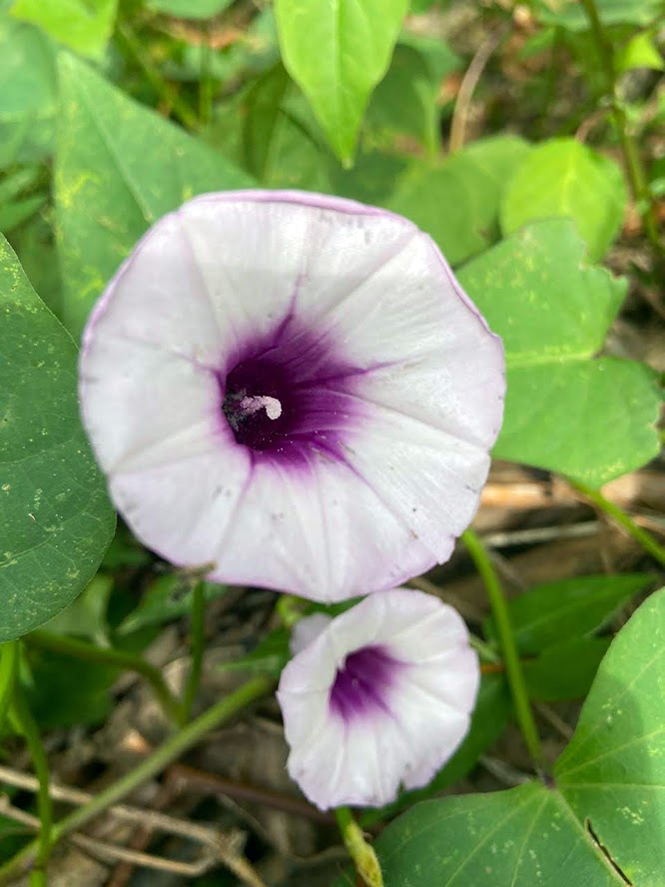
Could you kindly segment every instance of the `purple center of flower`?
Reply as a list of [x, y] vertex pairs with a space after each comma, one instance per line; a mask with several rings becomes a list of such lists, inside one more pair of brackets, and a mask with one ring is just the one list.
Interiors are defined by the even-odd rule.
[[255, 458], [278, 459], [292, 464], [306, 463], [315, 450], [337, 460], [343, 460], [343, 436], [360, 412], [359, 403], [349, 396], [353, 389], [353, 382], [363, 371], [344, 363], [336, 353], [326, 336], [316, 335], [309, 329], [297, 329], [291, 314], [277, 328], [273, 335], [249, 342], [230, 360], [228, 372], [218, 374], [222, 396], [221, 410], [238, 443], [250, 449]]
[[329, 702], [331, 710], [340, 716], [347, 723], [352, 719], [377, 712], [389, 710], [388, 695], [397, 673], [403, 664], [392, 657], [384, 647], [377, 645], [364, 647], [348, 655], [342, 667], [338, 669], [334, 683], [331, 690]]

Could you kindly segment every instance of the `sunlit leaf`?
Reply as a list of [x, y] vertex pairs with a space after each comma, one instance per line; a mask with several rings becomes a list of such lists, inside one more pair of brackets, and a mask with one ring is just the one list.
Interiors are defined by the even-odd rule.
[[282, 58], [288, 71], [307, 96], [331, 144], [343, 163], [351, 164], [363, 115], [371, 92], [386, 72], [402, 21], [408, 9], [408, 0], [290, 0], [277, 0], [275, 7]]
[[581, 236], [587, 245], [589, 258], [593, 261], [601, 258], [620, 228], [624, 217], [626, 200], [626, 188], [621, 170], [614, 161], [594, 151], [573, 138], [560, 138], [544, 142], [533, 149], [518, 167], [504, 194], [501, 210], [501, 225], [504, 233], [509, 234], [530, 222], [551, 217], [565, 217], [573, 219]]
[[15, 0], [10, 12], [16, 17], [36, 25], [57, 41], [84, 55], [98, 59], [103, 53], [114, 26], [118, 0]]
[[563, 473], [592, 485], [600, 485], [649, 461], [660, 450], [655, 425], [660, 403], [655, 374], [640, 362], [596, 356], [625, 294], [625, 282], [612, 277], [605, 269], [583, 266], [583, 245], [569, 220], [549, 220], [532, 225], [465, 265], [459, 273], [460, 281], [483, 312], [491, 327], [503, 337], [507, 360], [508, 380], [504, 425], [494, 451], [495, 456]]

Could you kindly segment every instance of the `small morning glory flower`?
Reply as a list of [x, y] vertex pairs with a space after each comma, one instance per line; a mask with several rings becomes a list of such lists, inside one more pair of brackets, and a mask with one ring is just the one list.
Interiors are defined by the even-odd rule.
[[372, 595], [333, 620], [317, 615], [301, 620], [293, 637], [296, 654], [282, 672], [277, 696], [282, 710], [286, 737], [291, 749], [287, 770], [309, 799], [322, 810], [343, 805], [382, 806], [395, 799], [401, 782], [408, 789], [424, 786], [451, 756], [467, 732], [480, 678], [477, 655], [470, 646], [465, 624], [455, 610], [431, 595], [400, 588]]
[[328, 602], [391, 587], [449, 558], [455, 539], [473, 518], [502, 416], [504, 369], [502, 346], [462, 290], [432, 240], [403, 217], [343, 199], [293, 192], [249, 191], [202, 195], [156, 222], [112, 280], [87, 323], [80, 361], [80, 393], [84, 423], [118, 509], [141, 542], [179, 566], [214, 565], [208, 576], [216, 581], [269, 587]]

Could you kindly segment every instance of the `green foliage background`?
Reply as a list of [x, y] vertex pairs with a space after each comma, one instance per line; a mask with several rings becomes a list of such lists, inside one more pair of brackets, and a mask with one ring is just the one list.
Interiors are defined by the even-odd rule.
[[[508, 2], [472, 4], [502, 64], [487, 61], [489, 79], [509, 79], [509, 64], [523, 65], [521, 81], [487, 99], [482, 127], [462, 126], [463, 77], [477, 58], [428, 30], [428, 22], [464, 4], [430, 0], [116, 0], [1, 0], [0, 15], [0, 645], [44, 625], [54, 635], [137, 656], [163, 625], [190, 612], [192, 577], [154, 574], [154, 561], [116, 521], [81, 427], [76, 400], [76, 344], [95, 300], [141, 235], [163, 214], [202, 192], [257, 187], [315, 190], [365, 201], [404, 214], [433, 236], [468, 292], [505, 344], [508, 381], [505, 422], [493, 455], [594, 488], [649, 463], [659, 452], [660, 377], [653, 367], [613, 349], [611, 330], [637, 288], [657, 290], [664, 259], [653, 230], [655, 201], [665, 192], [664, 158], [638, 156], [664, 123], [662, 0], [596, 0], [601, 44], [582, 2], [535, 0], [516, 9]], [[388, 809], [363, 814], [366, 826], [399, 815], [377, 841], [387, 885], [626, 884], [654, 887], [663, 883], [665, 835], [663, 743], [665, 728], [665, 592], [652, 594], [612, 642], [607, 628], [653, 584], [651, 572], [578, 577], [534, 587], [509, 603], [509, 614], [532, 701], [586, 700], [575, 735], [554, 766], [552, 785], [535, 779], [504, 792], [428, 800], [466, 775], [502, 733], [513, 712], [504, 674], [485, 674], [470, 734], [428, 788], [402, 794]], [[0, 724], [19, 680], [42, 729], [100, 723], [110, 711], [109, 689], [120, 666], [91, 665], [82, 681], [73, 681], [64, 656], [31, 644], [29, 634], [19, 670], [13, 645], [0, 646]], [[278, 628], [232, 667], [276, 676], [288, 656], [288, 632]], [[632, 235], [651, 260], [611, 271]], [[138, 604], [122, 585], [131, 570], [147, 578]], [[571, 78], [580, 95], [557, 111], [557, 88]], [[501, 654], [495, 621], [483, 625], [486, 651]], [[229, 591], [206, 583], [207, 601]]]

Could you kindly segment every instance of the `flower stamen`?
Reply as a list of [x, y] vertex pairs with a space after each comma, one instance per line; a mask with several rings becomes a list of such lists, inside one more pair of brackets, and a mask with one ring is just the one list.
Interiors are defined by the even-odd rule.
[[282, 414], [282, 407], [281, 402], [277, 398], [269, 396], [246, 396], [239, 402], [240, 409], [247, 415], [252, 415], [264, 408], [267, 416], [271, 420], [277, 420]]

